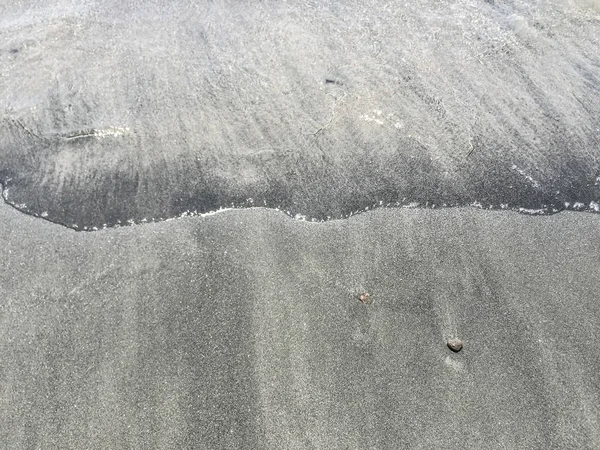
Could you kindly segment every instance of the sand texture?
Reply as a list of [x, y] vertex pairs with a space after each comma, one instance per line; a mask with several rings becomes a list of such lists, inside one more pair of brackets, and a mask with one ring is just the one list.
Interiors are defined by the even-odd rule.
[[[600, 353], [596, 350], [600, 337], [600, 216], [577, 213], [538, 217], [473, 209], [421, 210], [378, 210], [345, 220], [318, 224], [295, 221], [278, 212], [258, 208], [83, 234], [23, 215], [5, 205], [0, 208], [0, 222], [5, 226], [0, 251], [1, 339], [0, 443], [5, 448], [363, 449], [431, 448], [456, 449], [593, 449], [600, 444]], [[465, 348], [455, 354], [446, 347], [447, 338], [461, 338]], [[357, 297], [367, 291], [373, 302], [364, 305]]]

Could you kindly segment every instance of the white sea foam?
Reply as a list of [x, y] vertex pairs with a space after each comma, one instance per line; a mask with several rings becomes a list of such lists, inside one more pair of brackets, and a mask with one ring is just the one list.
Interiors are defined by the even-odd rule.
[[527, 180], [533, 187], [538, 188], [540, 187], [539, 183], [524, 170], [519, 168], [515, 165], [513, 165], [511, 169], [515, 170]]

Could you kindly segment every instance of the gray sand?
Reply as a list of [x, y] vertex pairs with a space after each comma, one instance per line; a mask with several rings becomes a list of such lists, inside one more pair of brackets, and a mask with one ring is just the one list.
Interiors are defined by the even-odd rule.
[[[600, 212], [600, 7], [598, 0], [266, 0], [262, 2], [169, 0], [0, 0], [0, 185], [4, 201], [0, 206], [0, 448], [13, 449], [431, 449], [600, 449], [600, 214], [563, 213], [550, 217], [529, 217], [508, 211], [438, 208], [442, 205], [525, 210], [533, 214], [573, 209]], [[298, 222], [273, 209], [232, 210], [212, 216], [169, 219], [191, 211], [259, 205], [322, 220], [347, 217], [366, 208], [415, 204], [436, 210], [384, 209], [328, 223]], [[449, 338], [461, 339], [465, 347], [456, 354], [445, 345]], [[73, 232], [130, 223], [157, 222], [85, 233]], [[358, 300], [368, 292], [371, 304]]]
[[[83, 234], [21, 214], [6, 205], [0, 205], [2, 232], [0, 284], [0, 447], [10, 449], [43, 448], [357, 449], [378, 448], [505, 449], [596, 448], [600, 447], [600, 358], [597, 346], [600, 341], [600, 215], [563, 213], [550, 217], [530, 217], [512, 213], [472, 209], [420, 210], [378, 210], [345, 220], [317, 224], [291, 220], [282, 213], [264, 209], [242, 210]], [[461, 337], [465, 348], [456, 355], [445, 346], [446, 338]], [[371, 293], [372, 305], [358, 301], [361, 292]]]

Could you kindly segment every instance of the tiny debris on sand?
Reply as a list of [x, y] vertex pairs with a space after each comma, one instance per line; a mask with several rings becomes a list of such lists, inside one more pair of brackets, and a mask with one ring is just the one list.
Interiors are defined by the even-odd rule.
[[366, 304], [370, 304], [372, 303], [372, 299], [369, 293], [363, 293], [359, 296], [359, 300], [363, 303]]

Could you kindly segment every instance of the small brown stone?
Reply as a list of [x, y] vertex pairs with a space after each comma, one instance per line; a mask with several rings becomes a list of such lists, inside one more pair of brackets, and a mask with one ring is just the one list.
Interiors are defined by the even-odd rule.
[[370, 304], [372, 300], [371, 301], [370, 294], [368, 293], [363, 293], [359, 296], [359, 300], [363, 303], [366, 304]]
[[458, 352], [462, 349], [463, 345], [462, 341], [460, 339], [456, 338], [452, 338], [447, 341], [447, 344], [448, 348], [454, 352]]

